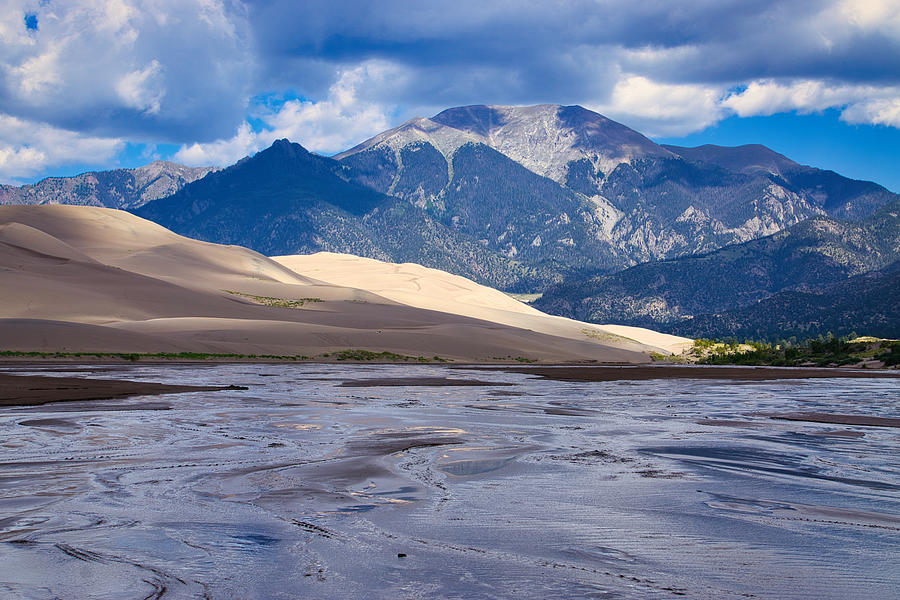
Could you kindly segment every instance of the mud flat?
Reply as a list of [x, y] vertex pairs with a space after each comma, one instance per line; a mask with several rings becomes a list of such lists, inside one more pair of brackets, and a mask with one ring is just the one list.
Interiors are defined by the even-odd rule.
[[[515, 368], [492, 370], [432, 365], [248, 364], [36, 365], [29, 371], [44, 388], [67, 387], [71, 379], [106, 382], [108, 386], [158, 384], [186, 390], [161, 396], [0, 407], [0, 598], [625, 598], [890, 598], [899, 590], [900, 470], [896, 464], [900, 382], [897, 378], [757, 379], [665, 378], [557, 381]], [[225, 381], [248, 389], [215, 389]], [[23, 373], [19, 364], [0, 373]]]
[[877, 427], [887, 427], [900, 428], [900, 418], [875, 417], [866, 415], [855, 415], [809, 412], [797, 412], [799, 413], [771, 414], [766, 414], [769, 418], [796, 421], [801, 421], [847, 425]]
[[14, 375], [0, 372], [0, 406], [27, 406], [40, 405], [55, 402], [64, 402], [117, 399], [133, 396], [142, 396], [228, 389], [228, 386], [192, 386], [118, 380], [109, 380], [72, 377], [50, 377], [39, 375]]

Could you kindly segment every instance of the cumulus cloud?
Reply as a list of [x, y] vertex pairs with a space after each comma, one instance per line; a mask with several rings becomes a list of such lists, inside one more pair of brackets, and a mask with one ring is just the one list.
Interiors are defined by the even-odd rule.
[[574, 0], [564, 3], [461, 0], [410, 4], [400, 1], [337, 3], [309, 0], [310, 18], [293, 10], [290, 0], [273, 0], [256, 4], [248, 17], [260, 44], [261, 80], [275, 88], [299, 80], [303, 95], [322, 98], [334, 80], [328, 66], [377, 59], [403, 67], [407, 75], [403, 84], [389, 89], [393, 102], [405, 107], [446, 106], [474, 103], [520, 104], [577, 103], [595, 108], [653, 135], [680, 135], [703, 129], [726, 116], [845, 107], [845, 121], [892, 124], [892, 103], [900, 78], [900, 0], [758, 0], [702, 0], [675, 4], [650, 0]]
[[703, 129], [720, 120], [725, 112], [721, 102], [724, 90], [719, 87], [700, 85], [658, 83], [641, 76], [626, 75], [615, 85], [609, 101], [605, 104], [592, 107], [612, 118], [621, 121], [651, 137], [677, 136]]
[[849, 123], [882, 125], [900, 128], [900, 92], [892, 98], [878, 99], [861, 101], [850, 105], [841, 113], [841, 119]]
[[[243, 118], [253, 81], [253, 43], [245, 22], [244, 8], [227, 0], [76, 0], [6, 0], [2, 15], [4, 24], [0, 30], [0, 103], [7, 114], [92, 136], [117, 137], [158, 142], [178, 142], [214, 139], [228, 133]], [[26, 24], [26, 16], [33, 17], [35, 29]]]
[[197, 143], [182, 146], [175, 154], [173, 160], [191, 166], [226, 166], [232, 164], [241, 158], [254, 153], [261, 148], [261, 141], [259, 135], [253, 132], [249, 124], [245, 121], [239, 127], [236, 133], [233, 137], [203, 144]]
[[7, 183], [18, 183], [17, 180], [38, 174], [45, 168], [69, 163], [101, 165], [110, 161], [123, 149], [125, 144], [121, 139], [92, 137], [75, 132], [0, 114], [0, 181]]
[[771, 80], [753, 81], [742, 90], [731, 94], [721, 104], [740, 116], [765, 116], [783, 112], [796, 111], [800, 113], [818, 112], [831, 108], [842, 109], [841, 117], [845, 122], [872, 124], [900, 127], [900, 86], [884, 86], [856, 85], [814, 80], [783, 82]]
[[335, 153], [390, 127], [389, 116], [394, 107], [377, 103], [361, 97], [360, 90], [380, 86], [403, 77], [393, 65], [379, 61], [371, 61], [358, 66], [342, 70], [336, 82], [330, 87], [327, 97], [320, 101], [291, 99], [280, 104], [277, 109], [259, 109], [255, 116], [264, 125], [255, 132], [247, 121], [242, 123], [233, 137], [203, 144], [197, 143], [182, 146], [175, 155], [175, 160], [191, 165], [228, 165], [271, 144], [275, 139], [286, 138], [300, 143], [310, 150], [325, 154]]
[[144, 113], [156, 114], [160, 112], [162, 97], [166, 94], [162, 79], [162, 68], [159, 62], [154, 58], [145, 68], [129, 72], [122, 76], [115, 85], [115, 89], [123, 104], [128, 107], [133, 108]]
[[845, 21], [862, 30], [877, 31], [895, 39], [900, 39], [900, 8], [896, 0], [842, 0], [829, 12], [836, 13], [832, 19], [838, 22]]

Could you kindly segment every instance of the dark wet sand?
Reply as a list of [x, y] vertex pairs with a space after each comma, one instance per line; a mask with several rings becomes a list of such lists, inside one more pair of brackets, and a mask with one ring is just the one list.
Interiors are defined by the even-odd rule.
[[795, 412], [782, 414], [772, 413], [761, 413], [761, 416], [767, 416], [773, 419], [847, 425], [900, 428], [900, 418], [890, 418], [859, 415], [836, 414], [812, 412]]
[[116, 399], [139, 395], [153, 395], [179, 393], [197, 391], [212, 391], [235, 388], [229, 386], [198, 386], [174, 385], [146, 382], [59, 377], [51, 377], [32, 375], [27, 376], [0, 374], [0, 406], [32, 406], [55, 402]]
[[783, 368], [761, 367], [717, 367], [695, 366], [629, 366], [521, 367], [482, 366], [469, 368], [489, 370], [505, 370], [534, 375], [547, 379], [559, 381], [610, 381], [633, 380], [674, 379], [707, 379], [760, 381], [790, 379], [838, 378], [900, 378], [900, 371], [849, 370], [834, 368]]

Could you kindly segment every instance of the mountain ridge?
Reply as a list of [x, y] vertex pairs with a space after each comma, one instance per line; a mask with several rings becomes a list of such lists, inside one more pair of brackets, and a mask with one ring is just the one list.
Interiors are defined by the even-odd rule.
[[781, 291], [756, 303], [718, 313], [697, 315], [666, 328], [672, 333], [685, 333], [693, 337], [765, 340], [775, 342], [792, 338], [799, 340], [828, 335], [841, 336], [860, 335], [895, 339], [900, 338], [900, 305], [897, 301], [897, 291], [900, 287], [900, 262], [895, 262], [883, 269], [862, 273], [815, 291]]
[[70, 177], [48, 177], [35, 183], [20, 186], [0, 185], [0, 205], [15, 204], [71, 204], [123, 209], [137, 208], [151, 201], [165, 197], [180, 190], [183, 186], [217, 170], [213, 167], [190, 167], [169, 161], [156, 160], [146, 165], [132, 169], [116, 169], [105, 171], [90, 171]]
[[533, 304], [541, 310], [587, 321], [604, 322], [616, 315], [621, 322], [632, 325], [661, 327], [667, 330], [685, 332], [690, 325], [683, 319], [738, 310], [754, 305], [782, 292], [817, 292], [856, 276], [886, 268], [900, 259], [900, 200], [896, 200], [862, 222], [847, 222], [823, 216], [808, 220], [773, 235], [699, 255], [638, 265], [614, 274], [564, 282], [551, 287]]

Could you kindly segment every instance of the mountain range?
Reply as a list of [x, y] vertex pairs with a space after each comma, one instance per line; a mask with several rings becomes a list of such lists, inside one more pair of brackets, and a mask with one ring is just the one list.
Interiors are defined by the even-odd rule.
[[419, 262], [463, 275], [508, 291], [538, 292], [555, 282], [614, 272], [643, 262], [702, 253], [775, 233], [810, 218], [824, 215], [858, 221], [898, 196], [875, 184], [847, 179], [832, 172], [805, 167], [761, 146], [681, 148], [660, 146], [635, 131], [581, 107], [542, 105], [533, 107], [467, 107], [448, 109], [430, 119], [416, 118], [331, 158], [316, 156], [285, 140], [235, 165], [190, 184], [169, 197], [136, 209], [136, 213], [183, 234], [214, 242], [242, 244], [265, 253], [343, 251], [386, 260]]
[[783, 291], [754, 304], [715, 314], [703, 314], [663, 328], [672, 332], [682, 331], [693, 337], [750, 339], [776, 342], [786, 340], [802, 340], [818, 336], [842, 336], [871, 335], [876, 337], [900, 339], [900, 305], [897, 301], [897, 293], [900, 288], [900, 263], [895, 262], [887, 268], [859, 275], [837, 282], [818, 291]]
[[[895, 200], [868, 218], [854, 223], [823, 217], [812, 218], [773, 235], [696, 256], [645, 263], [613, 274], [569, 281], [550, 287], [534, 304], [543, 311], [599, 323], [612, 319], [621, 323], [673, 331], [692, 331], [695, 335], [752, 337], [775, 339], [831, 332], [845, 334], [852, 332], [883, 335], [899, 331], [896, 315], [890, 328], [885, 324], [891, 320], [881, 307], [890, 304], [900, 286], [884, 286], [894, 280], [900, 259], [900, 200]], [[864, 291], [869, 289], [889, 292], [885, 302]], [[845, 315], [858, 313], [869, 303], [866, 319], [851, 319]], [[828, 301], [829, 295], [847, 297], [850, 304], [841, 308], [847, 302]]]
[[140, 168], [88, 172], [72, 177], [50, 177], [33, 184], [21, 186], [0, 185], [0, 205], [17, 204], [61, 204], [94, 206], [121, 209], [132, 209], [151, 201], [171, 195], [187, 184], [199, 179], [215, 169], [210, 167], [190, 167], [166, 161], [155, 161]]
[[[125, 208], [181, 234], [214, 243], [239, 244], [269, 255], [341, 251], [392, 262], [415, 262], [455, 273], [509, 292], [545, 293], [535, 304], [543, 310], [587, 320], [679, 329], [701, 324], [700, 317], [744, 308], [783, 292], [818, 293], [853, 276], [885, 269], [896, 259], [894, 206], [900, 197], [878, 185], [799, 164], [761, 145], [685, 148], [657, 144], [632, 129], [579, 106], [540, 105], [529, 107], [479, 106], [451, 108], [429, 118], [415, 118], [328, 159], [285, 139], [223, 170], [181, 168], [168, 162], [137, 169], [95, 173], [0, 190], [0, 202], [92, 204]], [[703, 323], [737, 323], [733, 318], [710, 319]], [[160, 177], [153, 179], [146, 172], [155, 165]]]

